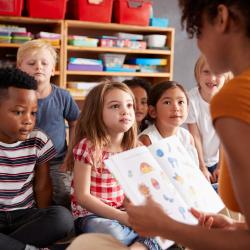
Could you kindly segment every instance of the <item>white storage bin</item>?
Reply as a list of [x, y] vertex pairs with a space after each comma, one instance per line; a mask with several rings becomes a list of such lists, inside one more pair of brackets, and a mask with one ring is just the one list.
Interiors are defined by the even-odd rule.
[[160, 48], [165, 47], [167, 36], [165, 35], [151, 34], [153, 35], [146, 35], [144, 36], [144, 40], [148, 41], [147, 42], [147, 46], [149, 47], [156, 48]]
[[100, 55], [100, 59], [103, 61], [103, 65], [107, 67], [122, 67], [123, 63], [124, 65], [125, 56], [127, 55], [123, 54], [115, 54], [109, 53], [105, 53]]

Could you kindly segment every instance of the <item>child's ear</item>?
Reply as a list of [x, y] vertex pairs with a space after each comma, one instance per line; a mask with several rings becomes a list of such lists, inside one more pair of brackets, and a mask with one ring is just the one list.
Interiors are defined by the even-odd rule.
[[55, 70], [56, 72], [55, 67], [56, 66], [54, 66], [51, 73], [51, 76], [54, 76], [55, 74]]
[[150, 105], [149, 105], [148, 109], [148, 113], [150, 117], [155, 119], [156, 117], [156, 110], [154, 106]]

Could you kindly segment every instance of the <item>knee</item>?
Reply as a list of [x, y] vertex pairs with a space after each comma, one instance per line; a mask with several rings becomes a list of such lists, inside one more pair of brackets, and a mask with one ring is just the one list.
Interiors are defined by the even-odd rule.
[[54, 228], [55, 226], [58, 231], [63, 231], [66, 235], [70, 233], [74, 230], [74, 225], [73, 218], [70, 211], [64, 207], [60, 206], [51, 206], [50, 209], [51, 216], [53, 217], [52, 221]]
[[117, 222], [112, 220], [96, 218], [97, 219], [92, 219], [88, 221], [85, 225], [85, 229], [84, 232], [87, 233], [100, 233], [107, 234], [112, 236], [119, 241], [126, 245], [128, 245], [138, 236], [131, 229]]

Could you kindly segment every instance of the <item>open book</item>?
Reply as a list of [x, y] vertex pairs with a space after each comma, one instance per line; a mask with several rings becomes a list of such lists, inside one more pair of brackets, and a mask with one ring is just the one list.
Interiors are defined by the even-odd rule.
[[[111, 172], [119, 182], [128, 198], [136, 205], [142, 204], [149, 193], [154, 200], [161, 204], [170, 217], [178, 221], [189, 224], [196, 224], [197, 220], [192, 215], [189, 211], [190, 206], [205, 212], [218, 212], [224, 208], [222, 201], [191, 158], [184, 147], [176, 136], [171, 136], [151, 145], [148, 147], [143, 146], [111, 156], [105, 163]], [[170, 241], [158, 238], [157, 239], [162, 248], [165, 249], [174, 243]]]

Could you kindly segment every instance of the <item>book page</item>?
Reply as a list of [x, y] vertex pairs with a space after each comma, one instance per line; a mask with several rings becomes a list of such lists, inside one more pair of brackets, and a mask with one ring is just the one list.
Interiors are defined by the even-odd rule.
[[200, 170], [196, 167], [194, 162], [183, 145], [181, 143], [179, 139], [175, 136], [171, 136], [151, 145], [148, 147], [153, 156], [170, 179], [171, 183], [175, 186], [179, 193], [188, 205], [188, 206], [193, 207], [205, 212], [218, 212], [224, 208], [224, 205], [220, 198], [214, 190], [211, 185], [204, 176]]
[[[197, 221], [188, 210], [189, 208], [167, 176], [156, 161], [152, 156], [147, 147], [143, 146], [128, 151], [111, 156], [105, 163], [111, 172], [119, 182], [123, 189], [126, 195], [134, 204], [138, 205], [143, 203], [148, 195], [152, 195], [153, 199], [163, 206], [167, 214], [175, 220], [189, 224], [196, 224]], [[157, 240], [163, 249], [165, 249], [174, 243], [172, 241], [164, 240], [158, 237]]]

